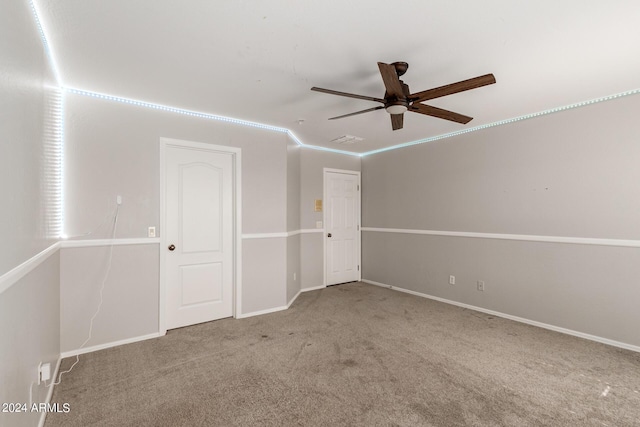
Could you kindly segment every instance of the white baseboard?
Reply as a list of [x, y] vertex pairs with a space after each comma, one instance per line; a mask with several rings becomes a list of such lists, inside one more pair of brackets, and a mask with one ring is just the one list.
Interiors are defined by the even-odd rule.
[[266, 314], [268, 314], [280, 311], [286, 310], [289, 306], [279, 306], [281, 307], [277, 307], [269, 309], [258, 311], [246, 313], [241, 314], [236, 316], [237, 319], [239, 319], [251, 317]]
[[390, 289], [398, 290], [401, 288], [395, 288], [390, 285], [382, 284], [384, 283], [376, 282], [371, 280], [365, 279], [361, 279], [361, 282], [366, 283], [373, 285]]
[[289, 301], [286, 307], [288, 310], [290, 307], [293, 303], [300, 295], [302, 291], [300, 291], [302, 290], [298, 291], [296, 295]]
[[302, 293], [325, 288], [325, 286], [321, 286], [317, 287], [309, 288], [302, 289], [288, 302], [286, 306], [277, 307], [270, 309], [263, 310], [254, 312], [240, 314], [240, 315], [236, 316], [237, 319], [246, 318], [266, 314], [272, 313], [289, 309], [290, 307], [300, 295]]
[[459, 302], [438, 297], [410, 290], [389, 285], [365, 279], [362, 279], [362, 282], [421, 297], [430, 299], [468, 309], [519, 322], [569, 335], [633, 351], [640, 352], [640, 346], [633, 345], [601, 337], [548, 324], [487, 309]]
[[[58, 376], [59, 369], [61, 364], [62, 358], [63, 357], [59, 356], [52, 376], [52, 382], [54, 382]], [[50, 404], [54, 389], [54, 385], [48, 385], [48, 391], [46, 397], [45, 403]], [[43, 411], [40, 416], [39, 422], [38, 423], [38, 427], [43, 427], [45, 423], [46, 419], [47, 411]]]
[[95, 346], [78, 349], [64, 352], [61, 354], [61, 358], [65, 358], [84, 354], [101, 350], [122, 345], [133, 343], [145, 340], [156, 338], [163, 336], [157, 332], [151, 334], [135, 337], [107, 343], [101, 344]]

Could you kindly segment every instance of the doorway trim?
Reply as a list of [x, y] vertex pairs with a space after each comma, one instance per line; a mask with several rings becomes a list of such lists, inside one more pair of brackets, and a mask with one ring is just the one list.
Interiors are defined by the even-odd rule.
[[326, 209], [327, 191], [327, 187], [326, 183], [327, 173], [339, 173], [357, 176], [358, 187], [357, 208], [358, 212], [357, 217], [357, 253], [359, 269], [358, 274], [358, 281], [362, 281], [362, 267], [361, 224], [362, 215], [361, 204], [362, 185], [361, 184], [361, 171], [345, 170], [324, 167], [323, 170], [323, 284], [327, 288], [327, 239], [326, 235], [327, 213]]
[[162, 249], [167, 245], [166, 232], [166, 154], [167, 148], [172, 147], [183, 149], [191, 149], [228, 154], [232, 156], [232, 168], [233, 184], [232, 188], [233, 198], [233, 243], [235, 249], [233, 255], [233, 293], [232, 297], [233, 317], [237, 318], [241, 315], [242, 275], [242, 221], [241, 148], [191, 141], [160, 137], [159, 144], [160, 178], [159, 182], [160, 192], [160, 218], [159, 301], [158, 326], [160, 336], [165, 335], [167, 331], [166, 322], [166, 288], [165, 267], [166, 251]]

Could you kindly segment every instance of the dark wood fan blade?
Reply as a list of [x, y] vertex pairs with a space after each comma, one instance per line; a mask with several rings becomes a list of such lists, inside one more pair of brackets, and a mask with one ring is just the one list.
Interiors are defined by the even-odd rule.
[[314, 91], [330, 94], [366, 100], [384, 103], [384, 99], [377, 98], [366, 96], [348, 93], [327, 89], [320, 88], [316, 87], [312, 87], [311, 90]]
[[331, 120], [339, 119], [360, 114], [377, 110], [385, 108], [384, 106], [377, 106], [379, 107], [375, 107], [367, 109], [352, 113], [339, 116], [330, 118], [328, 119]]
[[387, 92], [387, 96], [392, 96], [401, 99], [405, 98], [403, 87], [399, 79], [395, 66], [391, 64], [387, 64], [378, 62], [379, 69]]
[[491, 74], [481, 76], [477, 77], [451, 84], [427, 90], [410, 95], [409, 99], [413, 102], [420, 102], [468, 90], [496, 83], [495, 77]]
[[391, 118], [392, 128], [395, 131], [403, 128], [403, 114], [390, 114]]
[[472, 120], [472, 117], [467, 116], [457, 113], [435, 107], [418, 103], [415, 103], [409, 107], [409, 111], [411, 111], [435, 117], [459, 123], [465, 124]]

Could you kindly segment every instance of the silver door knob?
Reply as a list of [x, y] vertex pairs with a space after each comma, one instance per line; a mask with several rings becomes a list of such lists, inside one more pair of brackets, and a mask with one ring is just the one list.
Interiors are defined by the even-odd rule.
[[173, 251], [175, 250], [175, 246], [176, 245], [172, 244], [168, 246], [169, 251]]

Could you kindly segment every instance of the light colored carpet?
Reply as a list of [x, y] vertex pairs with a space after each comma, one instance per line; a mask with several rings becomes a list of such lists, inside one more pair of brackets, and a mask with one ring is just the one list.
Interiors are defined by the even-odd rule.
[[[239, 320], [227, 319], [171, 331], [164, 337], [83, 355], [80, 362], [54, 391], [53, 402], [70, 403], [71, 413], [48, 414], [46, 426], [296, 426], [640, 426], [640, 353], [635, 353], [371, 285], [353, 283], [302, 294], [288, 311]], [[65, 359], [61, 367], [68, 367], [73, 359]]]

